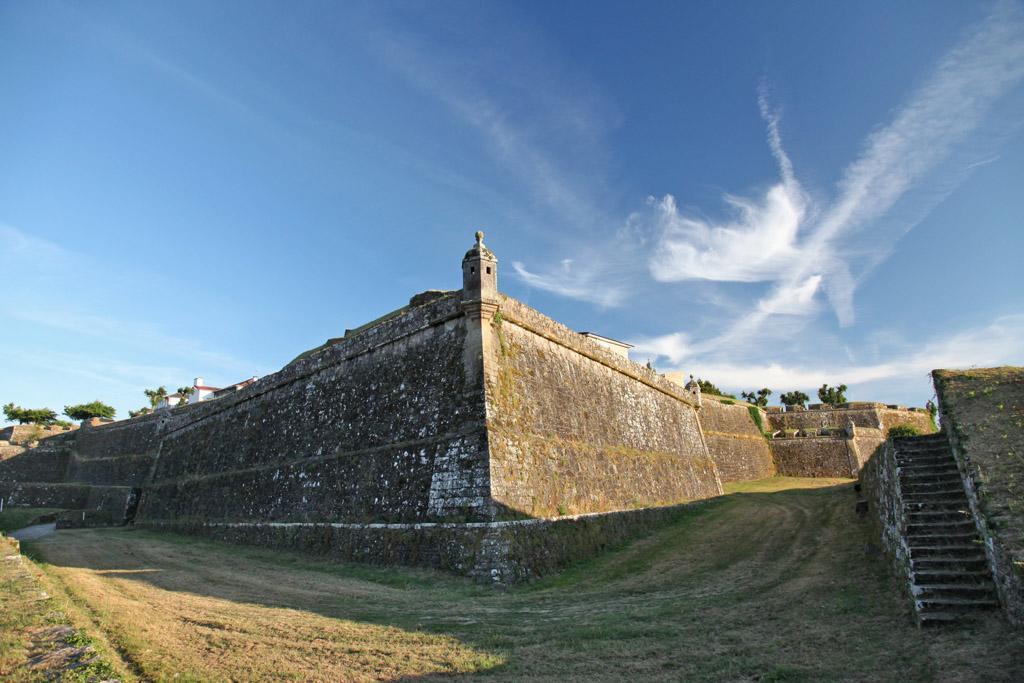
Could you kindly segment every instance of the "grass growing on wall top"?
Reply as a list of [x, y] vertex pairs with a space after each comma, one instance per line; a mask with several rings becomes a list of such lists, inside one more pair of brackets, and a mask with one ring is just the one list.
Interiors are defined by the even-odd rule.
[[763, 435], [767, 436], [767, 432], [763, 423], [760, 411], [756, 406], [748, 405], [748, 412], [751, 418], [757, 427], [759, 432]]

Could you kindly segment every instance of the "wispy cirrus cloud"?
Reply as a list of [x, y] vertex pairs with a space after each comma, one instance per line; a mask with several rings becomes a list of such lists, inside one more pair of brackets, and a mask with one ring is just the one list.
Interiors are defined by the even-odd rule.
[[[973, 168], [991, 161], [993, 157], [972, 159], [972, 150], [953, 168], [942, 168], [978, 128], [997, 101], [1024, 78], [1024, 13], [1018, 4], [999, 4], [988, 17], [968, 32], [900, 106], [889, 123], [868, 136], [858, 157], [845, 169], [833, 201], [816, 209], [809, 207], [782, 144], [778, 116], [771, 111], [763, 87], [758, 101], [767, 125], [769, 145], [779, 164], [781, 180], [759, 200], [725, 196], [737, 218], [721, 223], [703, 221], [678, 210], [671, 194], [658, 202], [649, 223], [659, 237], [648, 265], [655, 280], [669, 281], [695, 279], [774, 283], [774, 290], [736, 323], [738, 329], [755, 330], [768, 315], [810, 313], [817, 310], [808, 304], [816, 292], [823, 289], [842, 325], [854, 322], [853, 296], [860, 277], [892, 252], [892, 245], [956, 188]], [[899, 223], [881, 221], [912, 189], [917, 191]], [[919, 186], [927, 182], [930, 186], [923, 192]]]
[[824, 383], [843, 382], [852, 387], [878, 382], [906, 379], [920, 379], [933, 369], [972, 366], [1020, 365], [1024, 360], [1024, 313], [998, 317], [988, 324], [954, 333], [918, 347], [901, 343], [898, 339], [890, 340], [885, 349], [877, 349], [875, 354], [888, 357], [884, 362], [860, 363], [843, 362], [813, 363], [736, 362], [720, 356], [692, 362], [690, 339], [682, 332], [634, 340], [633, 356], [639, 359], [650, 356], [663, 358], [678, 367], [684, 361], [690, 361], [690, 371], [702, 377], [714, 378], [715, 383], [725, 387], [769, 386], [786, 390], [795, 388], [809, 390]]
[[681, 211], [673, 195], [666, 195], [659, 201], [648, 199], [653, 208], [649, 228], [657, 237], [647, 264], [654, 280], [665, 282], [695, 280], [754, 282], [777, 279], [791, 268], [802, 253], [797, 243], [800, 229], [808, 215], [808, 200], [794, 173], [792, 164], [782, 145], [778, 114], [770, 108], [766, 89], [763, 85], [759, 97], [759, 108], [767, 127], [768, 143], [779, 167], [781, 179], [756, 200], [727, 194], [724, 198], [733, 217], [723, 222], [715, 222]]
[[516, 261], [512, 264], [517, 275], [529, 286], [571, 298], [590, 302], [606, 308], [617, 306], [626, 298], [626, 290], [623, 286], [611, 284], [591, 270], [576, 268], [573, 259], [564, 259], [556, 272], [538, 273], [528, 270], [522, 262]]
[[[783, 144], [780, 115], [772, 108], [768, 89], [763, 84], [758, 93], [758, 105], [766, 127], [766, 141], [778, 165], [779, 179], [757, 196], [723, 195], [726, 218], [717, 220], [681, 207], [673, 194], [647, 199], [648, 208], [632, 215], [627, 222], [633, 241], [629, 248], [647, 254], [639, 259], [655, 282], [692, 281], [766, 283], [773, 289], [735, 320], [723, 336], [752, 335], [771, 317], [781, 315], [814, 315], [821, 310], [816, 301], [824, 293], [841, 326], [854, 322], [853, 298], [860, 279], [891, 254], [895, 243], [963, 182], [974, 168], [997, 159], [990, 144], [978, 144], [975, 135], [997, 102], [1024, 79], [1024, 12], [1018, 4], [1000, 3], [985, 19], [973, 26], [895, 110], [891, 120], [866, 138], [859, 154], [843, 172], [831, 200], [813, 202], [801, 183]], [[544, 271], [546, 290], [590, 302], [589, 289], [572, 285], [572, 275], [553, 267]], [[610, 242], [603, 257], [613, 263], [624, 246], [618, 238]], [[621, 269], [599, 269], [613, 285], [621, 277]]]

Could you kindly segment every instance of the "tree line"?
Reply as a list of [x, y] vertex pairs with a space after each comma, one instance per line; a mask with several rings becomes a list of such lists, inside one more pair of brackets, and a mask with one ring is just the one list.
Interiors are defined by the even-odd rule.
[[[3, 412], [6, 420], [23, 424], [31, 424], [43, 426], [71, 426], [70, 421], [59, 419], [56, 411], [49, 408], [24, 408], [11, 402], [3, 406]], [[62, 414], [75, 421], [81, 421], [94, 418], [113, 419], [116, 415], [116, 408], [97, 399], [91, 402], [74, 405], [66, 405]], [[161, 386], [155, 389], [145, 389], [143, 392], [151, 404], [136, 410], [129, 410], [129, 417], [135, 417], [150, 413], [169, 396], [166, 387]], [[194, 391], [194, 387], [178, 387], [177, 392], [186, 400]]]
[[[832, 387], [824, 383], [817, 391], [820, 402], [834, 407], [848, 402], [845, 393], [848, 389], [847, 385], [842, 384]], [[769, 398], [774, 392], [770, 389], [765, 387], [761, 389], [741, 392], [741, 396], [744, 401], [760, 407], [768, 407]], [[780, 394], [780, 403], [788, 407], [796, 406], [805, 407], [810, 397], [798, 389]], [[710, 381], [696, 379], [701, 392], [736, 399], [734, 395], [726, 394]]]

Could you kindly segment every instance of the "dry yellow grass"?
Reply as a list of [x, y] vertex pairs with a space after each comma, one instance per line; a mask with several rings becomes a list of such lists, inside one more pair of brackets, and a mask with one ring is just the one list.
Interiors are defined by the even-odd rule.
[[[813, 480], [773, 479], [740, 487], [774, 493], [738, 493], [697, 505], [685, 518], [623, 548], [539, 582], [499, 592], [441, 574], [405, 569], [375, 569], [323, 563], [289, 554], [221, 545], [177, 536], [119, 529], [63, 531], [33, 545], [48, 574], [63, 584], [140, 678], [159, 680], [392, 680], [415, 677], [430, 679], [471, 672], [503, 680], [986, 680], [1024, 679], [1024, 637], [993, 617], [958, 630], [920, 631], [881, 558], [864, 554], [868, 526], [856, 518], [851, 487]], [[826, 484], [825, 488], [782, 489]]]

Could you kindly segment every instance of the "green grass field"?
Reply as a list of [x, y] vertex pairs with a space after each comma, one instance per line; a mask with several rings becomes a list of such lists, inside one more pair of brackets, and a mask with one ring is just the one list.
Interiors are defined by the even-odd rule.
[[732, 494], [694, 506], [688, 515], [638, 541], [537, 582], [500, 591], [436, 572], [333, 564], [294, 555], [130, 529], [68, 530], [32, 543], [29, 548], [54, 586], [89, 623], [85, 627], [119, 654], [131, 676], [149, 680], [283, 680], [346, 681], [447, 678], [458, 674], [505, 680], [754, 680], [991, 681], [1024, 679], [1024, 634], [1009, 628], [996, 616], [958, 628], [921, 631], [915, 627], [909, 606], [878, 552], [866, 552], [869, 526], [854, 514], [855, 495], [849, 483], [778, 478], [730, 487]]

